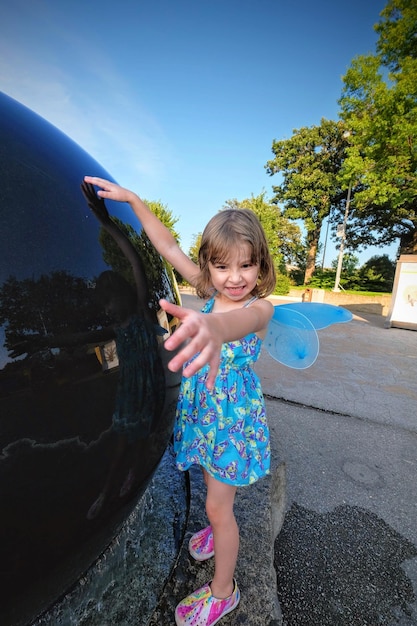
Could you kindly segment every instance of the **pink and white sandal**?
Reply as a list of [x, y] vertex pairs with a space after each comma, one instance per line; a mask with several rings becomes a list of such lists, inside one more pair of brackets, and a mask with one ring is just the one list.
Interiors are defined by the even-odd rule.
[[210, 559], [214, 554], [214, 544], [213, 533], [210, 525], [194, 534], [190, 539], [189, 544], [189, 551], [191, 555], [195, 560], [200, 561], [204, 561]]
[[177, 605], [175, 613], [176, 626], [213, 626], [219, 622], [222, 618], [236, 608], [240, 600], [240, 593], [235, 580], [232, 594], [229, 597], [222, 599], [215, 598], [212, 594], [209, 582], [205, 585], [188, 596]]

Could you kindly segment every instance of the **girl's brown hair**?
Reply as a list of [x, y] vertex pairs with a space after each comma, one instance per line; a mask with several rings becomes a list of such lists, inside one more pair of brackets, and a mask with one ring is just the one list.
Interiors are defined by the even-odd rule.
[[251, 250], [251, 262], [259, 266], [259, 276], [257, 284], [252, 294], [261, 297], [265, 297], [273, 291], [276, 283], [275, 268], [267, 243], [264, 231], [255, 213], [248, 209], [225, 209], [216, 214], [208, 223], [203, 232], [198, 256], [200, 272], [195, 281], [197, 295], [202, 298], [210, 297], [213, 293], [213, 286], [210, 278], [209, 263], [227, 262], [230, 253], [243, 243], [249, 243]]

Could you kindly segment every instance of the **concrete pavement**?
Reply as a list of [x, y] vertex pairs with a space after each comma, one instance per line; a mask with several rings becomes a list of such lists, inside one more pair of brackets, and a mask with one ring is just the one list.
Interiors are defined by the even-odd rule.
[[278, 587], [282, 611], [287, 625], [308, 626], [376, 626], [380, 624], [410, 626], [417, 623], [417, 331], [384, 327], [384, 317], [360, 313], [348, 324], [335, 325], [319, 332], [320, 354], [315, 364], [307, 370], [291, 370], [278, 364], [264, 353], [258, 368], [268, 403], [274, 453], [287, 464], [287, 513], [284, 524], [275, 546], [275, 563], [278, 575]]
[[[264, 350], [257, 366], [266, 398], [273, 456], [273, 475], [248, 490], [239, 490], [236, 512], [242, 535], [237, 575], [242, 594], [241, 606], [222, 621], [222, 625], [347, 626], [417, 626], [417, 331], [384, 327], [384, 317], [359, 313], [353, 321], [319, 331], [320, 353], [314, 365], [306, 370], [292, 370], [274, 361]], [[184, 549], [173, 576], [171, 590], [176, 598], [207, 579], [211, 564], [192, 564]], [[188, 537], [205, 518], [196, 475], [195, 493]], [[199, 309], [200, 303], [193, 295], [182, 293], [183, 306]], [[159, 623], [169, 624], [170, 605]], [[274, 304], [285, 303], [282, 299], [275, 299]]]

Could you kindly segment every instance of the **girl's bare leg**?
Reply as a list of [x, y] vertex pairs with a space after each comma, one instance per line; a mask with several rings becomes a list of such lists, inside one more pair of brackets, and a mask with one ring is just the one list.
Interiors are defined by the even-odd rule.
[[215, 550], [215, 571], [211, 586], [213, 597], [224, 598], [230, 596], [233, 591], [233, 580], [239, 548], [239, 531], [234, 514], [233, 508], [236, 491], [236, 487], [221, 482], [205, 473], [207, 488], [206, 511], [213, 531]]

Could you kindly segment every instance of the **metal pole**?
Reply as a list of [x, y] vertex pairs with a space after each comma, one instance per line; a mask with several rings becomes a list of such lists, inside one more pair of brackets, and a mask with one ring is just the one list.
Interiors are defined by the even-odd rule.
[[327, 221], [326, 234], [325, 238], [325, 242], [324, 246], [323, 253], [321, 268], [322, 272], [324, 269], [324, 265], [326, 252], [328, 236], [329, 226], [330, 219], [330, 215], [329, 214]]
[[351, 197], [352, 184], [350, 181], [349, 185], [347, 195], [345, 211], [343, 225], [343, 230], [342, 234], [340, 247], [339, 252], [338, 262], [335, 281], [333, 292], [340, 292], [340, 279], [343, 260], [345, 240], [346, 238], [345, 234], [346, 232], [346, 225], [349, 212]]

